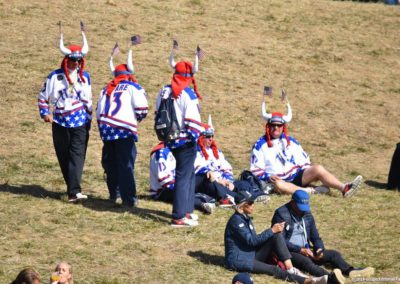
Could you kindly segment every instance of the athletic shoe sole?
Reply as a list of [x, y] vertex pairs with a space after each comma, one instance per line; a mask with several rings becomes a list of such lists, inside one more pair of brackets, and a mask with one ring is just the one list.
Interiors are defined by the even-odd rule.
[[352, 278], [364, 278], [369, 277], [375, 274], [375, 269], [371, 267], [366, 267], [366, 268], [359, 270], [353, 270], [349, 273], [349, 277]]
[[339, 284], [345, 284], [346, 280], [342, 273], [340, 269], [334, 269], [333, 272]]
[[360, 175], [353, 180], [351, 189], [347, 192], [345, 193], [344, 198], [348, 198], [354, 195], [358, 189], [359, 189], [361, 184], [363, 180], [363, 177]]
[[269, 201], [270, 199], [270, 197], [266, 195], [262, 195], [258, 196], [255, 200], [255, 202], [263, 202], [265, 203]]

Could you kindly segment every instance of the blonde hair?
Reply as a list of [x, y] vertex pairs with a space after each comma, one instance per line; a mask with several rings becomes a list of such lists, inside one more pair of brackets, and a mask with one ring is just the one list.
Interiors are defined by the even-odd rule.
[[67, 262], [59, 262], [56, 266], [55, 271], [57, 271], [60, 265], [65, 264], [68, 268], [69, 272], [71, 276], [72, 277], [68, 280], [68, 284], [73, 284], [73, 268], [71, 264]]

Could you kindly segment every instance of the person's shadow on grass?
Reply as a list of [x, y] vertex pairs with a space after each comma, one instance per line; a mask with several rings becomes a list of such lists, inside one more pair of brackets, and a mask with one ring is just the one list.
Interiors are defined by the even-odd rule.
[[218, 266], [225, 268], [224, 261], [224, 257], [219, 255], [214, 255], [206, 253], [202, 251], [188, 251], [188, 255], [200, 261], [205, 264], [209, 265], [213, 265]]
[[[113, 203], [108, 200], [95, 197], [89, 196], [89, 198], [78, 203], [70, 204], [72, 205], [76, 205], [80, 204], [85, 207], [95, 211], [99, 211], [102, 212], [107, 211], [119, 213], [123, 213], [128, 212], [135, 215], [147, 220], [152, 220], [156, 222], [163, 223], [168, 223], [171, 217], [168, 213], [163, 211], [145, 208], [135, 207], [128, 208], [118, 204]], [[57, 200], [64, 200], [63, 202], [68, 202], [65, 193], [50, 191], [46, 189], [39, 185], [11, 185], [7, 183], [3, 184], [0, 184], [0, 192], [7, 192], [18, 195], [26, 195], [31, 196], [37, 198], [49, 198]]]
[[32, 196], [36, 198], [48, 198], [60, 200], [62, 199], [63, 193], [46, 190], [46, 189], [39, 185], [10, 185], [7, 183], [3, 184], [0, 184], [0, 192], [8, 192], [13, 194], [24, 195], [28, 195]]
[[387, 189], [387, 183], [382, 183], [377, 181], [371, 180], [366, 180], [365, 183], [366, 184], [371, 187], [373, 187], [377, 189]]

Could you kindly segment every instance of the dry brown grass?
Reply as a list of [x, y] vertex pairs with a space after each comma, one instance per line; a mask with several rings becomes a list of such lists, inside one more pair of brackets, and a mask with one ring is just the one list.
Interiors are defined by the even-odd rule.
[[[289, 129], [311, 155], [313, 161], [324, 165], [344, 180], [348, 180], [358, 173], [379, 185], [385, 183], [394, 146], [399, 141], [400, 117], [399, 106], [400, 84], [400, 10], [394, 6], [350, 2], [301, 0], [295, 1], [214, 1], [192, 0], [160, 1], [42, 1], [0, 0], [0, 127], [2, 134], [0, 141], [0, 283], [8, 283], [25, 265], [33, 265], [47, 278], [57, 261], [66, 260], [74, 264], [76, 283], [160, 283], [174, 281], [180, 283], [229, 283], [234, 273], [223, 268], [223, 233], [230, 211], [218, 210], [214, 216], [201, 216], [201, 226], [192, 230], [173, 230], [168, 226], [170, 205], [143, 200], [137, 210], [127, 211], [104, 202], [107, 196], [100, 163], [101, 144], [94, 121], [84, 173], [84, 191], [93, 197], [87, 202], [76, 206], [65, 203], [63, 195], [65, 188], [52, 147], [50, 127], [39, 120], [36, 104], [37, 94], [46, 75], [60, 64], [61, 56], [57, 48], [59, 19], [63, 22], [66, 42], [80, 43], [79, 19], [87, 23], [90, 48], [87, 69], [92, 75], [94, 102], [102, 86], [111, 78], [107, 64], [107, 58], [115, 41], [119, 42], [123, 53], [117, 58], [116, 63], [125, 61], [129, 36], [141, 33], [144, 43], [133, 49], [137, 78], [148, 92], [152, 114], [157, 90], [170, 80], [171, 74], [167, 60], [172, 38], [176, 36], [181, 46], [178, 58], [192, 59], [196, 45], [200, 44], [208, 55], [197, 77], [199, 89], [204, 98], [201, 104], [204, 119], [211, 112], [217, 130], [218, 142], [234, 166], [236, 174], [248, 167], [249, 153], [252, 145], [263, 132], [263, 123], [260, 117], [261, 94], [263, 85], [286, 89], [294, 111], [294, 119]], [[313, 197], [313, 206], [320, 230], [328, 247], [339, 249], [352, 264], [375, 266], [378, 276], [392, 277], [399, 276], [399, 213], [400, 193], [380, 190], [366, 184], [353, 199], [342, 200], [337, 192], [331, 197]], [[147, 194], [148, 172], [148, 153], [156, 142], [151, 115], [141, 124], [136, 176], [140, 195]], [[258, 206], [255, 221], [258, 231], [268, 226], [274, 209], [286, 201], [289, 197], [274, 197], [269, 206]], [[284, 110], [275, 93], [270, 109]], [[279, 282], [267, 276], [255, 276], [256, 282]]]

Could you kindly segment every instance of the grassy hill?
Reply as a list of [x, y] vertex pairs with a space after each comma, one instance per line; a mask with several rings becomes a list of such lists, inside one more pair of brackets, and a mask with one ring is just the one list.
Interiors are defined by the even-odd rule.
[[[50, 126], [39, 119], [37, 107], [37, 95], [46, 76], [60, 64], [62, 57], [58, 49], [58, 21], [63, 21], [65, 42], [80, 44], [79, 20], [86, 22], [90, 47], [86, 70], [90, 72], [95, 103], [101, 88], [112, 78], [106, 61], [116, 41], [120, 43], [121, 52], [114, 64], [125, 63], [130, 35], [141, 34], [144, 43], [133, 48], [136, 77], [148, 93], [150, 115], [140, 126], [136, 172], [138, 193], [145, 197], [148, 187], [148, 161], [150, 148], [157, 143], [152, 129], [155, 98], [160, 87], [170, 81], [172, 73], [167, 61], [173, 37], [181, 43], [177, 58], [192, 60], [198, 43], [208, 55], [201, 63], [197, 79], [198, 89], [204, 98], [201, 102], [203, 120], [212, 113], [218, 143], [234, 167], [236, 175], [248, 167], [250, 149], [265, 129], [260, 114], [263, 85], [274, 87], [274, 97], [269, 100], [270, 110], [286, 111], [278, 96], [280, 88], [286, 89], [295, 115], [288, 129], [302, 144], [314, 163], [321, 163], [345, 182], [361, 173], [367, 181], [355, 197], [343, 200], [337, 191], [328, 196], [314, 196], [311, 204], [327, 248], [339, 249], [348, 261], [357, 266], [374, 265], [377, 277], [399, 277], [400, 192], [379, 189], [386, 183], [390, 162], [396, 143], [400, 142], [400, 8], [379, 3], [363, 3], [347, 1], [275, 0], [235, 1], [176, 0], [172, 1], [130, 1], [102, 0], [76, 1], [0, 0], [0, 190], [0, 283], [9, 283], [25, 265], [35, 266], [46, 280], [57, 261], [66, 260], [74, 265], [76, 283], [229, 283], [234, 273], [223, 268], [223, 232], [231, 210], [218, 210], [213, 216], [201, 216], [200, 226], [191, 230], [176, 230], [169, 227], [171, 205], [142, 199], [139, 208], [127, 211], [106, 201], [107, 193], [100, 162], [102, 144], [94, 120], [83, 179], [84, 192], [92, 197], [84, 204], [72, 205], [66, 202], [65, 187], [53, 149]], [[274, 209], [289, 200], [289, 196], [274, 196], [270, 204], [256, 206], [255, 223], [259, 232], [268, 226]], [[255, 275], [256, 283], [280, 283], [271, 277]]]

